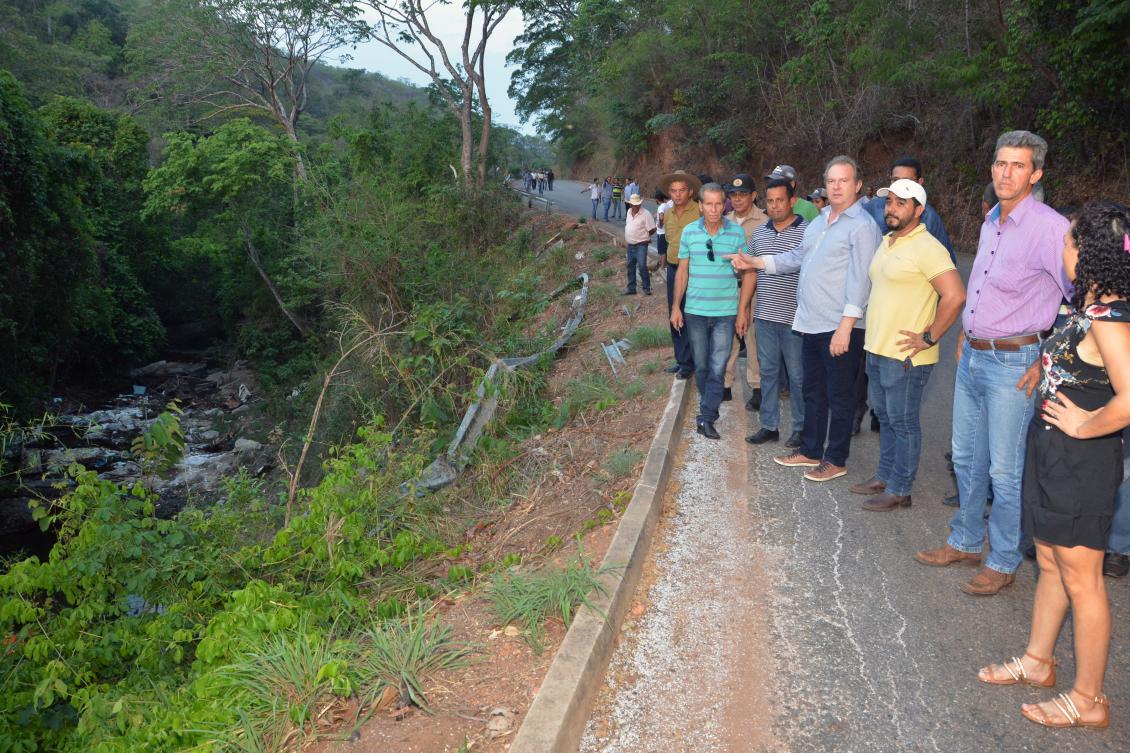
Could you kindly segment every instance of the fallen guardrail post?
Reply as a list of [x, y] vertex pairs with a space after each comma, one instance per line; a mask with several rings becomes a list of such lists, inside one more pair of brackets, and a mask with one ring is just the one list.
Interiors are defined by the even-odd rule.
[[581, 288], [571, 303], [569, 315], [562, 327], [559, 336], [549, 348], [528, 356], [498, 358], [487, 369], [476, 390], [476, 400], [469, 406], [455, 435], [446, 452], [427, 467], [415, 484], [418, 494], [422, 491], [433, 492], [454, 482], [469, 462], [476, 443], [497, 409], [498, 397], [496, 382], [501, 371], [510, 372], [537, 361], [545, 355], [555, 353], [562, 348], [577, 330], [583, 318], [589, 290], [590, 275], [583, 273], [572, 280], [560, 286], [549, 294], [548, 300], [552, 300], [580, 283]]

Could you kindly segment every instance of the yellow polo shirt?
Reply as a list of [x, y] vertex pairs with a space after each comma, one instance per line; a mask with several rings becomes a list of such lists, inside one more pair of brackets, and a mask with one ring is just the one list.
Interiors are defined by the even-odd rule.
[[[897, 238], [890, 232], [884, 237], [872, 260], [869, 270], [871, 290], [866, 313], [865, 351], [901, 361], [908, 353], [900, 351], [898, 341], [906, 338], [899, 331], [923, 332], [934, 320], [940, 297], [931, 284], [933, 278], [955, 268], [945, 247], [928, 232], [924, 224], [920, 224], [905, 237]], [[914, 366], [933, 364], [939, 360], [939, 346], [934, 346], [918, 353], [912, 360]]]
[[674, 205], [664, 213], [664, 223], [665, 233], [668, 245], [667, 254], [667, 263], [675, 265], [679, 264], [679, 246], [682, 232], [684, 228], [701, 218], [701, 209], [699, 203], [692, 198], [681, 211]]

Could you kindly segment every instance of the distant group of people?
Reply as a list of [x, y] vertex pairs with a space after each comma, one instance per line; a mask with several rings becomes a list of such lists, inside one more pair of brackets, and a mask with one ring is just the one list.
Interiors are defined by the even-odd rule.
[[630, 198], [639, 195], [640, 189], [638, 182], [631, 177], [625, 178], [621, 176], [607, 176], [602, 180], [594, 176], [588, 187], [581, 190], [581, 193], [589, 192], [592, 203], [592, 219], [598, 219], [598, 210], [603, 206], [603, 220], [627, 218]]
[[552, 169], [539, 169], [535, 170], [527, 169], [523, 169], [523, 185], [525, 190], [531, 193], [536, 190], [539, 194], [543, 194], [547, 190], [552, 191], [555, 178], [555, 175]]
[[[1130, 570], [1130, 481], [1122, 480], [1130, 459], [1122, 433], [1130, 417], [1130, 208], [1100, 201], [1075, 210], [1056, 211], [1034, 195], [1044, 171], [1047, 143], [1034, 133], [1013, 130], [1000, 136], [995, 149], [979, 246], [966, 289], [941, 218], [928, 201], [921, 164], [910, 157], [894, 161], [886, 184], [868, 201], [857, 162], [842, 154], [827, 161], [822, 187], [801, 198], [794, 168], [781, 164], [765, 175], [763, 211], [757, 204], [757, 185], [749, 173], [736, 174], [724, 185], [680, 170], [660, 179], [655, 218], [643, 207], [638, 187], [627, 196], [628, 294], [636, 292], [635, 274], [650, 295], [645, 252], [653, 234], [667, 269], [668, 307], [675, 363], [667, 370], [683, 380], [694, 374], [699, 398], [695, 431], [716, 440], [720, 403], [731, 398], [738, 337], [744, 337], [751, 396], [747, 408], [758, 412], [760, 428], [745, 440], [757, 445], [781, 440], [781, 393], [791, 395], [791, 423], [778, 465], [804, 469], [804, 479], [822, 483], [844, 476], [861, 404], [870, 406], [879, 427], [879, 463], [868, 479], [850, 486], [866, 511], [887, 512], [909, 507], [922, 444], [920, 405], [944, 335], [958, 323], [957, 372], [952, 415], [952, 459], [959, 495], [948, 538], [941, 547], [916, 553], [918, 562], [937, 568], [963, 562], [983, 565], [962, 588], [971, 595], [992, 596], [1012, 583], [1022, 559], [1022, 539], [1033, 539], [1040, 573], [1025, 655], [980, 671], [982, 682], [1052, 687], [1056, 678], [1052, 652], [1069, 605], [1075, 629], [1076, 679], [1071, 691], [1021, 709], [1026, 718], [1047, 726], [1106, 726], [1110, 714], [1102, 688], [1110, 636], [1110, 614], [1101, 577]], [[595, 212], [609, 182], [589, 186]], [[1110, 572], [1114, 539], [1119, 538], [1121, 572]]]

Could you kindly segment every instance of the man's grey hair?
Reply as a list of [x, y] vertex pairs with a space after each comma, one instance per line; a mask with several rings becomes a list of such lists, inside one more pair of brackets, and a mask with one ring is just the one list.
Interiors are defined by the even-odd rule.
[[721, 185], [715, 182], [710, 182], [703, 185], [700, 190], [700, 197], [705, 197], [706, 192], [719, 192], [725, 199], [725, 190]]
[[1016, 130], [1004, 133], [997, 139], [994, 155], [994, 160], [1001, 148], [1009, 147], [1014, 148], [1026, 148], [1031, 150], [1034, 170], [1042, 170], [1044, 166], [1048, 148], [1046, 140], [1031, 132], [1023, 130]]
[[861, 181], [861, 170], [856, 160], [846, 155], [838, 155], [829, 160], [824, 169], [823, 178], [826, 184], [828, 174], [831, 168], [837, 165], [849, 165], [853, 170], [854, 180], [857, 182]]

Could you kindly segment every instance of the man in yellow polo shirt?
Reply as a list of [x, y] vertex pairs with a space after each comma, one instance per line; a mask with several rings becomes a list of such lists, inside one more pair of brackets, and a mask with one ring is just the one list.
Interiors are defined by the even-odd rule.
[[[665, 230], [667, 245], [666, 286], [669, 318], [674, 304], [675, 279], [679, 264], [679, 253], [682, 230], [701, 218], [701, 207], [695, 197], [702, 184], [695, 175], [679, 171], [662, 176], [658, 187], [673, 200], [673, 206], [663, 213], [661, 221]], [[669, 325], [676, 363], [667, 369], [667, 373], [674, 373], [680, 379], [688, 379], [695, 371], [689, 338], [685, 328], [680, 331]], [[680, 310], [685, 306], [685, 301], [679, 301]]]
[[880, 423], [880, 460], [873, 478], [851, 487], [851, 492], [871, 496], [861, 507], [870, 511], [888, 511], [911, 505], [911, 490], [918, 466], [921, 447], [920, 408], [923, 391], [938, 356], [937, 343], [960, 315], [966, 299], [964, 285], [945, 247], [929, 233], [921, 220], [927, 202], [924, 186], [910, 179], [901, 179], [876, 192], [876, 201], [886, 199], [884, 218], [891, 231], [883, 239], [872, 260], [869, 270], [871, 290], [866, 313], [865, 356], [869, 381], [868, 399]]

